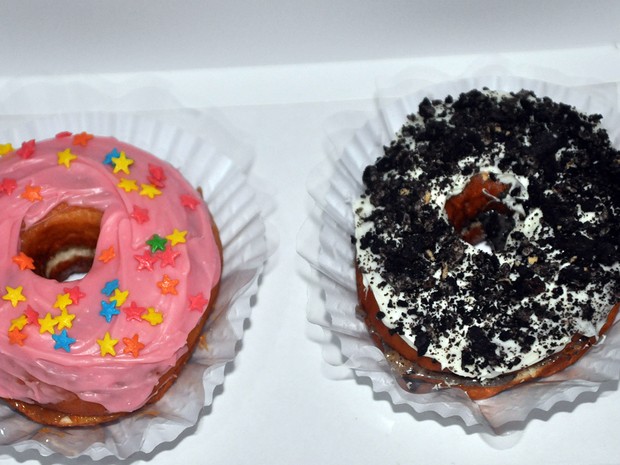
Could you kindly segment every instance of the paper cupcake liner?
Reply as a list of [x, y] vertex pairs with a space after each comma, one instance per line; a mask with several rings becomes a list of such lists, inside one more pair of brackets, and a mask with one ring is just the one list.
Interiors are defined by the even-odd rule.
[[212, 403], [215, 389], [224, 382], [226, 364], [234, 359], [238, 342], [243, 336], [244, 321], [251, 315], [251, 299], [258, 291], [258, 279], [275, 246], [269, 238], [264, 219], [269, 200], [249, 186], [247, 178], [228, 157], [221, 154], [219, 148], [178, 128], [156, 121], [133, 116], [108, 113], [82, 113], [54, 116], [34, 120], [0, 134], [0, 140], [17, 144], [24, 140], [49, 138], [62, 131], [86, 132], [106, 136], [110, 135], [146, 150], [169, 162], [181, 171], [191, 184], [202, 189], [203, 196], [218, 227], [223, 247], [224, 268], [216, 307], [203, 332], [209, 342], [208, 348], [198, 347], [173, 386], [160, 401], [132, 415], [107, 425], [85, 428], [65, 429], [42, 426], [27, 419], [4, 405], [0, 405], [0, 445], [10, 446], [21, 452], [34, 449], [44, 456], [56, 453], [69, 457], [88, 456], [95, 460], [110, 456], [125, 458], [136, 452], [150, 452], [158, 445], [175, 440], [183, 432], [197, 423], [204, 408]]
[[[426, 393], [411, 393], [400, 387], [381, 352], [370, 339], [364, 323], [356, 314], [357, 301], [354, 262], [355, 252], [350, 239], [354, 231], [352, 201], [362, 195], [362, 170], [383, 155], [383, 148], [403, 125], [408, 114], [417, 113], [419, 103], [424, 97], [443, 98], [476, 88], [486, 87], [503, 91], [533, 90], [539, 97], [548, 96], [556, 101], [571, 104], [584, 113], [599, 113], [604, 116], [603, 125], [607, 130], [614, 145], [620, 148], [620, 117], [611, 105], [618, 100], [614, 94], [607, 103], [573, 89], [520, 78], [478, 77], [434, 85], [398, 99], [383, 107], [360, 128], [348, 131], [349, 139], [343, 147], [332, 147], [326, 162], [315, 175], [328, 177], [313, 181], [309, 190], [318, 207], [300, 233], [299, 252], [319, 273], [315, 284], [323, 297], [311, 299], [306, 316], [311, 323], [324, 328], [326, 335], [317, 341], [323, 346], [323, 355], [334, 377], [356, 376], [368, 378], [375, 392], [387, 394], [395, 405], [408, 405], [415, 413], [434, 412], [443, 424], [459, 423], [469, 432], [481, 432], [492, 437], [522, 430], [529, 421], [535, 418], [543, 419], [560, 410], [569, 410], [582, 400], [590, 401], [604, 391], [616, 388], [620, 375], [620, 324], [615, 324], [599, 344], [595, 345], [579, 362], [553, 376], [506, 391], [486, 400], [472, 401], [459, 389], [441, 389]], [[328, 128], [328, 132], [336, 132], [339, 141], [347, 131], [342, 124], [346, 117], [340, 115], [337, 127]]]

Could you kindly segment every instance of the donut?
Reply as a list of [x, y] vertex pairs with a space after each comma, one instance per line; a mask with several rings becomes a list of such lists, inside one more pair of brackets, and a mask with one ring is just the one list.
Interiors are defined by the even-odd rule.
[[594, 345], [616, 320], [620, 298], [620, 220], [620, 153], [612, 147], [599, 115], [586, 115], [571, 107], [525, 90], [509, 93], [477, 89], [438, 100], [422, 99], [417, 115], [412, 113], [378, 160], [363, 171], [364, 193], [354, 202], [356, 271], [360, 312], [375, 343], [383, 351], [401, 386], [414, 393], [443, 388], [460, 388], [473, 399], [485, 399], [520, 384], [557, 373], [576, 362]]
[[6, 150], [0, 160], [0, 233], [4, 240], [0, 252], [0, 397], [15, 409], [39, 423], [56, 426], [88, 426], [118, 419], [160, 399], [173, 383], [200, 340], [202, 328], [214, 308], [222, 270], [222, 251], [218, 230], [199, 191], [192, 187], [172, 165], [140, 149], [110, 137], [64, 132], [48, 140], [28, 140], [15, 149]]

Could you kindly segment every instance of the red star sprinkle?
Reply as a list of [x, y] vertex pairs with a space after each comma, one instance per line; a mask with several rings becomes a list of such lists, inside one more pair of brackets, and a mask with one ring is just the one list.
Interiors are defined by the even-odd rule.
[[21, 252], [17, 255], [12, 257], [12, 261], [16, 264], [18, 265], [19, 269], [23, 271], [24, 270], [29, 269], [34, 271], [35, 267], [33, 263], [33, 259], [22, 252]]
[[32, 202], [44, 200], [40, 193], [41, 189], [41, 186], [34, 186], [30, 184], [25, 187], [23, 193], [22, 192], [21, 197]]
[[26, 159], [30, 158], [33, 154], [35, 150], [35, 146], [36, 144], [34, 139], [30, 140], [22, 143], [20, 149], [16, 150], [16, 152], [21, 158]]
[[146, 308], [138, 306], [135, 301], [132, 301], [130, 306], [122, 308], [126, 315], [126, 319], [129, 321], [133, 320], [138, 321], [142, 321], [141, 315], [146, 311]]
[[19, 330], [16, 328], [8, 332], [9, 338], [9, 342], [12, 344], [16, 344], [20, 346], [24, 346], [24, 341], [27, 337], [27, 335], [23, 333]]
[[191, 210], [195, 210], [197, 206], [200, 202], [198, 199], [190, 195], [184, 194], [180, 196], [181, 202], [183, 206]]
[[149, 172], [148, 181], [154, 185], [158, 188], [165, 188], [165, 181], [167, 178], [162, 167], [157, 165], [149, 164]]
[[71, 288], [63, 288], [63, 291], [68, 294], [73, 304], [79, 304], [80, 299], [86, 296], [85, 295], [80, 289], [79, 286], [75, 286]]
[[0, 192], [3, 192], [7, 194], [7, 195], [11, 195], [14, 190], [16, 189], [17, 185], [17, 183], [15, 179], [9, 178], [4, 178], [0, 184]]
[[82, 132], [82, 133], [74, 135], [73, 138], [72, 144], [75, 145], [80, 145], [84, 147], [88, 144], [88, 143], [94, 136], [85, 132]]
[[137, 270], [144, 270], [153, 271], [153, 266], [158, 259], [157, 255], [152, 255], [148, 251], [141, 255], [134, 255], [134, 258], [138, 261]]
[[55, 137], [58, 138], [62, 138], [69, 137], [73, 134], [72, 133], [68, 131], [65, 131], [57, 133]]
[[140, 342], [138, 338], [138, 334], [134, 334], [133, 338], [126, 338], [126, 337], [122, 339], [125, 346], [123, 353], [128, 354], [132, 354], [134, 358], [138, 356], [140, 351], [145, 347], [143, 343]]
[[147, 209], [139, 207], [134, 205], [132, 213], [130, 215], [131, 218], [135, 219], [138, 224], [143, 224], [149, 221], [149, 213]]
[[189, 304], [190, 310], [202, 312], [206, 308], [208, 301], [204, 296], [202, 292], [200, 292], [193, 296], [189, 296]]
[[114, 246], [111, 245], [110, 247], [102, 251], [102, 252], [98, 258], [98, 260], [102, 261], [103, 263], [107, 263], [113, 259], [114, 259], [116, 255], [115, 254]]
[[27, 316], [28, 324], [33, 324], [37, 326], [41, 326], [38, 320], [40, 317], [38, 313], [29, 305], [28, 306], [24, 313]]
[[164, 274], [162, 281], [158, 282], [156, 286], [160, 288], [162, 294], [167, 295], [165, 294], [170, 294], [177, 295], [176, 285], [179, 283], [179, 279], [171, 279], [168, 275]]
[[165, 251], [161, 251], [156, 254], [160, 259], [160, 263], [162, 268], [168, 266], [174, 267], [176, 258], [180, 255], [180, 252], [172, 250], [171, 246], [169, 244]]

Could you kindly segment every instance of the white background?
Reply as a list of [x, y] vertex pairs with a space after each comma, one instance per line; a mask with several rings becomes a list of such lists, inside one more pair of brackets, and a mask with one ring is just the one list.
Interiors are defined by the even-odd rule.
[[[0, 123], [10, 125], [35, 115], [78, 110], [145, 112], [164, 119], [172, 109], [188, 108], [217, 114], [256, 155], [251, 171], [255, 182], [271, 193], [276, 207], [268, 220], [279, 234], [279, 246], [268, 266], [242, 345], [223, 385], [197, 425], [172, 444], [164, 444], [150, 454], [136, 454], [125, 463], [304, 464], [334, 463], [439, 464], [620, 464], [620, 441], [616, 440], [620, 414], [620, 393], [612, 392], [595, 399], [587, 397], [530, 422], [523, 432], [495, 443], [456, 424], [396, 407], [361, 381], [335, 379], [322, 360], [318, 329], [306, 323], [306, 307], [314, 273], [296, 252], [298, 233], [313, 205], [305, 187], [310, 171], [325, 158], [325, 129], [333, 117], [347, 113], [355, 123], [374, 113], [376, 91], [407, 78], [407, 88], [477, 74], [513, 74], [571, 85], [616, 89], [620, 78], [620, 1], [565, 2], [421, 1], [397, 2], [308, 0], [304, 2], [178, 1], [38, 1], [24, 2], [0, 1]], [[35, 452], [18, 453], [6, 446], [0, 449], [0, 463], [88, 463], [57, 456], [43, 458]]]

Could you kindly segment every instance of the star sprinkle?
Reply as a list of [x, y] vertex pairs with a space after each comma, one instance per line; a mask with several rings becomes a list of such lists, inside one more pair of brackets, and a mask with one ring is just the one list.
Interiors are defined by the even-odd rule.
[[35, 150], [35, 146], [36, 144], [34, 139], [30, 140], [22, 143], [21, 147], [20, 148], [16, 150], [17, 155], [24, 159], [26, 159], [30, 158], [33, 154]]
[[121, 307], [125, 302], [129, 294], [129, 291], [120, 291], [119, 289], [115, 289], [114, 291], [114, 295], [110, 297], [110, 301], [115, 303], [116, 307]]
[[115, 303], [111, 302], [101, 301], [102, 310], [98, 313], [105, 318], [107, 323], [110, 323], [114, 316], [120, 314], [120, 311], [116, 307]]
[[63, 131], [58, 133], [55, 135], [55, 138], [59, 139], [69, 137], [72, 135], [72, 132], [67, 131]]
[[73, 302], [68, 293], [64, 293], [66, 294], [58, 294], [55, 302], [52, 308], [56, 308], [62, 310], [60, 311], [66, 310], [67, 306], [72, 304]]
[[27, 318], [28, 322], [28, 324], [32, 324], [38, 326], [39, 326], [39, 321], [38, 323], [39, 316], [38, 312], [37, 312], [29, 305], [28, 305], [26, 310], [25, 310], [24, 314]]
[[114, 279], [105, 283], [104, 287], [101, 291], [104, 295], [109, 296], [119, 287], [119, 281], [118, 279]]
[[130, 174], [129, 166], [131, 166], [134, 162], [134, 160], [130, 158], [127, 158], [124, 151], [121, 151], [118, 157], [112, 157], [111, 160], [114, 166], [113, 173], [117, 173], [121, 171], [126, 174]]
[[11, 143], [7, 143], [3, 144], [0, 144], [0, 157], [5, 155], [8, 153], [13, 151], [13, 147]]
[[32, 202], [44, 200], [41, 194], [41, 186], [34, 186], [30, 184], [25, 187], [23, 193], [22, 192], [21, 197]]
[[11, 320], [11, 324], [9, 330], [12, 330], [16, 328], [21, 331], [28, 323], [28, 319], [26, 315], [22, 314], [17, 318]]
[[205, 298], [202, 292], [200, 292], [193, 296], [189, 296], [189, 307], [191, 311], [197, 311], [202, 312], [206, 307], [209, 301]]
[[153, 271], [153, 264], [157, 261], [158, 257], [154, 255], [149, 254], [149, 252], [146, 252], [142, 255], [134, 255], [134, 258], [138, 261], [137, 270], [144, 270]]
[[60, 315], [56, 317], [58, 329], [59, 330], [66, 328], [71, 328], [76, 315], [68, 313], [66, 310], [62, 310]]
[[35, 267], [32, 259], [22, 252], [19, 252], [21, 253], [13, 257], [12, 258], [13, 263], [17, 264], [20, 270], [27, 270], [25, 269], [33, 270], [36, 268]]
[[146, 310], [146, 308], [138, 306], [135, 301], [132, 301], [129, 307], [124, 307], [122, 310], [125, 312], [127, 321], [142, 321], [142, 315]]
[[39, 330], [40, 334], [47, 332], [54, 334], [55, 330], [55, 327], [57, 323], [57, 319], [51, 316], [52, 315], [48, 312], [44, 318], [39, 318], [38, 321], [40, 326]]
[[155, 186], [151, 184], [141, 184], [142, 189], [139, 193], [139, 195], [148, 197], [150, 199], [154, 199], [156, 196], [161, 195], [161, 191]]
[[16, 188], [17, 187], [17, 183], [15, 179], [11, 178], [3, 178], [2, 182], [0, 184], [0, 192], [3, 192], [7, 194], [7, 195], [11, 195]]
[[84, 132], [82, 132], [82, 133], [74, 135], [72, 143], [74, 144], [72, 145], [79, 145], [85, 147], [86, 147], [88, 143], [94, 136], [91, 134]]
[[77, 159], [77, 156], [71, 152], [70, 148], [68, 148], [63, 151], [57, 153], [58, 163], [59, 165], [63, 165], [67, 168], [70, 168], [71, 164], [73, 160]]
[[157, 255], [160, 259], [161, 267], [171, 266], [174, 267], [176, 258], [181, 255], [181, 253], [173, 250], [171, 247], [167, 247], [165, 251], [159, 252], [158, 251]]
[[153, 307], [149, 307], [147, 310], [147, 314], [146, 315], [142, 315], [142, 319], [147, 321], [153, 326], [160, 325], [163, 321], [163, 314], [159, 312], [156, 311]]
[[114, 246], [112, 244], [111, 246], [104, 250], [102, 252], [98, 258], [101, 262], [106, 263], [107, 263], [116, 257], [115, 252]]
[[8, 332], [9, 340], [10, 344], [15, 344], [20, 346], [24, 346], [24, 341], [27, 337], [27, 335], [23, 333], [18, 329], [13, 329]]
[[165, 237], [169, 240], [170, 240], [172, 246], [174, 246], [180, 243], [185, 243], [186, 241], [187, 230], [181, 231], [180, 231], [175, 228], [174, 227], [173, 233]]
[[147, 209], [139, 207], [134, 205], [132, 213], [129, 215], [139, 224], [143, 224], [149, 221], [149, 213]]
[[196, 209], [200, 202], [198, 199], [193, 196], [185, 194], [184, 194], [180, 196], [181, 204], [186, 208], [192, 211]]
[[81, 292], [79, 286], [75, 286], [71, 288], [63, 288], [63, 291], [68, 294], [73, 303], [77, 305], [79, 302], [81, 298], [85, 297], [85, 294]]
[[149, 175], [147, 178], [149, 182], [158, 188], [164, 188], [165, 184], [166, 176], [162, 167], [156, 165], [150, 164], [148, 165], [149, 171]]
[[163, 295], [170, 294], [177, 295], [176, 285], [179, 283], [179, 279], [172, 279], [165, 273], [161, 281], [157, 283], [157, 287], [159, 287]]
[[100, 347], [101, 355], [103, 357], [108, 354], [114, 356], [116, 356], [115, 346], [119, 341], [111, 338], [110, 334], [106, 331], [103, 339], [97, 339], [97, 343], [98, 343]]
[[137, 181], [130, 179], [125, 178], [121, 178], [121, 179], [117, 185], [120, 188], [127, 192], [137, 191], [139, 188], [137, 182]]
[[138, 357], [140, 351], [145, 347], [144, 344], [139, 341], [138, 334], [134, 334], [133, 338], [126, 338], [126, 337], [122, 339], [125, 346], [123, 353], [127, 354], [131, 354], [134, 358]]
[[145, 241], [147, 245], [149, 245], [151, 249], [151, 253], [154, 253], [159, 250], [164, 251], [166, 247], [167, 239], [160, 236], [156, 234], [154, 234], [151, 238], [151, 239]]
[[63, 349], [67, 352], [70, 352], [70, 346], [76, 342], [76, 339], [69, 337], [67, 333], [66, 329], [63, 329], [59, 335], [53, 334], [52, 337], [55, 342], [54, 349], [58, 350], [59, 349]]
[[21, 302], [26, 301], [26, 297], [22, 294], [23, 286], [17, 286], [15, 289], [9, 286], [5, 286], [7, 293], [1, 297], [3, 300], [10, 301], [13, 307], [16, 307], [20, 301]]
[[110, 152], [105, 155], [104, 159], [103, 164], [108, 165], [113, 165], [113, 158], [117, 158], [121, 155], [120, 154], [116, 148], [113, 148]]

